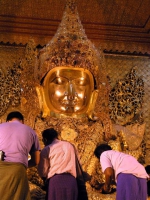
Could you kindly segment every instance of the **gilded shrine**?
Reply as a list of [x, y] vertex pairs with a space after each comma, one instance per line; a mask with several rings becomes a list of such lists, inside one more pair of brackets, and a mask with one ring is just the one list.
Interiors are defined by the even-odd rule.
[[[86, 188], [89, 200], [115, 200], [115, 193], [106, 195], [102, 194], [98, 192], [98, 185], [104, 182], [104, 177], [101, 171], [99, 162], [93, 153], [96, 146], [101, 143], [109, 143], [113, 149], [128, 153], [134, 156], [144, 165], [145, 147], [144, 138], [145, 124], [142, 115], [142, 108], [144, 92], [144, 81], [136, 75], [136, 67], [131, 69], [124, 79], [120, 79], [112, 89], [110, 85], [110, 79], [107, 73], [104, 56], [102, 51], [96, 49], [96, 48], [87, 37], [80, 21], [75, 1], [67, 1], [62, 20], [54, 37], [38, 52], [34, 45], [34, 41], [30, 40], [26, 48], [25, 58], [15, 65], [13, 71], [8, 72], [8, 81], [13, 83], [10, 86], [16, 89], [16, 93], [12, 91], [10, 100], [9, 98], [0, 101], [2, 102], [7, 101], [6, 109], [1, 102], [1, 107], [5, 108], [1, 115], [5, 115], [6, 111], [10, 105], [15, 109], [21, 110], [26, 117], [26, 123], [36, 130], [42, 147], [43, 143], [41, 139], [41, 131], [48, 127], [54, 127], [59, 133], [60, 139], [69, 141], [74, 144], [78, 151], [83, 170], [88, 174], [88, 179], [86, 183]], [[28, 170], [28, 175], [30, 186], [32, 199], [39, 199], [44, 200], [46, 192], [42, 189], [44, 184], [38, 175], [36, 168]], [[7, 85], [3, 86], [4, 82], [0, 85], [8, 91], [9, 89]], [[15, 99], [13, 106], [11, 103], [12, 96]], [[12, 73], [16, 76], [11, 80]], [[3, 76], [3, 71], [0, 75]], [[20, 85], [16, 84], [18, 81]], [[2, 97], [6, 98], [7, 95]]]

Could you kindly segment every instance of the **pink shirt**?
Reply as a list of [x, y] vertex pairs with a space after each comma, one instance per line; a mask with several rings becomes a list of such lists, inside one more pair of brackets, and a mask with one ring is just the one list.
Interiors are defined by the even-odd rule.
[[100, 157], [100, 161], [102, 169], [103, 173], [104, 172], [106, 168], [110, 167], [114, 169], [115, 173], [115, 177], [117, 180], [117, 175], [120, 173], [124, 173], [136, 175], [134, 176], [142, 178], [147, 178], [149, 177], [145, 170], [144, 166], [139, 163], [133, 156], [117, 151], [112, 150], [108, 150], [108, 151], [103, 152]]
[[40, 162], [38, 166], [38, 171], [40, 176], [43, 177], [49, 178], [56, 174], [67, 173], [69, 173], [76, 177], [76, 170], [75, 151], [73, 145], [66, 141], [63, 141], [56, 139], [51, 144], [47, 146], [41, 151], [40, 158]]
[[18, 120], [14, 120], [14, 121], [7, 122], [0, 124], [0, 150], [3, 150], [5, 153], [5, 161], [8, 162], [15, 162], [24, 164], [27, 168], [28, 166], [28, 154], [31, 154], [36, 151], [39, 151], [40, 149], [39, 141], [35, 131], [28, 126], [19, 122]]

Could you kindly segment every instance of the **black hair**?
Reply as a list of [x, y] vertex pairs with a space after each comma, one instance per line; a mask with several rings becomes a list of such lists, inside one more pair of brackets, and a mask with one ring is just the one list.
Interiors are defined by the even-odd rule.
[[47, 139], [47, 140], [52, 142], [54, 139], [58, 137], [58, 132], [53, 128], [47, 128], [49, 129], [45, 129], [42, 133], [42, 137], [46, 139]]
[[102, 145], [97, 146], [94, 152], [95, 156], [98, 158], [100, 158], [101, 154], [105, 151], [112, 150], [112, 149], [109, 145], [105, 144], [100, 144]]
[[14, 112], [10, 112], [7, 116], [6, 121], [10, 121], [14, 118], [16, 118], [23, 121], [24, 119], [23, 115], [18, 111], [12, 111]]

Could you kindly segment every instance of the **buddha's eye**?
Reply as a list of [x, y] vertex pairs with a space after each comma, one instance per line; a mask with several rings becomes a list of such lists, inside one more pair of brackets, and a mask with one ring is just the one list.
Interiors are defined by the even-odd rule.
[[52, 82], [59, 85], [63, 85], [67, 83], [68, 81], [66, 78], [62, 77], [56, 77]]
[[89, 83], [87, 78], [76, 78], [78, 79], [74, 79], [73, 81], [75, 85], [81, 86], [85, 86]]

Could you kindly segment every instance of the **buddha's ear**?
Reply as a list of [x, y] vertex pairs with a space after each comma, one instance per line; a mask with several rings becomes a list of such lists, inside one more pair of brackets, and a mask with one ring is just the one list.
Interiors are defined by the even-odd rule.
[[95, 116], [94, 115], [94, 110], [98, 95], [99, 91], [98, 90], [94, 90], [92, 93], [89, 104], [87, 112], [87, 114], [89, 118], [90, 119], [95, 121], [96, 119], [97, 121], [97, 117]]
[[41, 85], [37, 85], [36, 87], [36, 91], [38, 96], [40, 109], [42, 112], [42, 117], [44, 118], [50, 114], [50, 111], [46, 103], [45, 98], [43, 87]]

